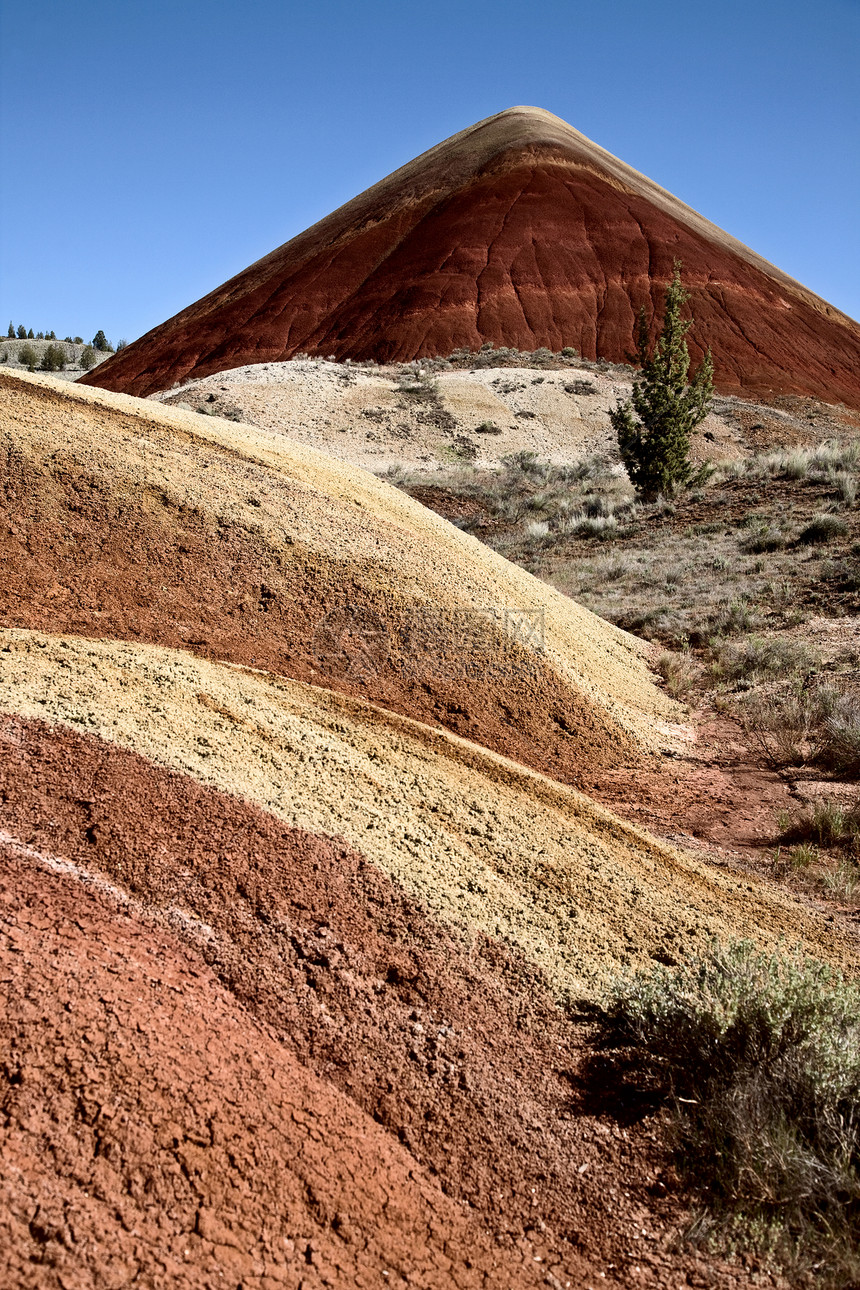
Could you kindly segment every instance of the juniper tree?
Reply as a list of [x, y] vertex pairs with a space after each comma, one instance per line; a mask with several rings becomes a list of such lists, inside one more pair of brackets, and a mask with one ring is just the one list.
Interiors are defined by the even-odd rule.
[[40, 366], [41, 370], [48, 372], [61, 371], [65, 368], [66, 354], [64, 350], [58, 345], [51, 343], [45, 349], [42, 355], [42, 360]]
[[662, 331], [652, 349], [649, 342], [645, 310], [640, 311], [636, 352], [642, 375], [634, 383], [631, 399], [619, 405], [610, 412], [622, 459], [637, 492], [644, 500], [652, 500], [660, 494], [669, 495], [689, 480], [691, 473], [689, 454], [691, 432], [704, 420], [711, 406], [713, 364], [709, 349], [692, 378], [688, 383], [690, 360], [685, 337], [693, 322], [682, 318], [682, 310], [689, 297], [681, 284], [681, 264], [676, 260], [672, 279], [667, 287]]
[[18, 362], [27, 367], [30, 372], [34, 371], [38, 360], [38, 356], [33, 346], [29, 344], [23, 344], [18, 351]]
[[10, 321], [8, 326], [7, 335], [8, 338], [15, 338], [15, 329], [13, 323]]

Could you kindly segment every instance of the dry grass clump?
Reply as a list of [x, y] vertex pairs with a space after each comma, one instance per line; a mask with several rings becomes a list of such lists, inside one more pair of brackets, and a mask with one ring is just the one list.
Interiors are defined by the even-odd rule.
[[513, 347], [499, 346], [487, 341], [477, 351], [462, 347], [454, 350], [448, 356], [425, 360], [435, 370], [462, 369], [479, 369], [509, 367], [544, 369], [560, 369], [572, 367], [600, 371], [617, 371], [629, 374], [631, 370], [629, 366], [601, 360], [594, 362], [581, 357], [575, 347], [566, 346], [558, 351], [553, 351], [546, 347], [540, 347], [532, 351], [523, 351]]
[[751, 516], [746, 523], [750, 533], [741, 540], [741, 550], [754, 554], [770, 553], [781, 549], [786, 546], [789, 539], [782, 525], [760, 516]]
[[773, 877], [791, 887], [847, 905], [856, 907], [860, 886], [860, 817], [855, 809], [847, 812], [833, 802], [819, 802], [810, 810], [796, 817], [785, 815], [779, 821], [782, 840], [772, 858], [770, 872]]
[[656, 670], [664, 679], [667, 691], [672, 697], [682, 701], [689, 697], [700, 682], [702, 673], [702, 666], [687, 645], [678, 652], [666, 651], [660, 654], [656, 662]]
[[678, 1166], [707, 1206], [707, 1219], [697, 1226], [712, 1242], [750, 1248], [775, 1256], [800, 1277], [815, 1269], [817, 1285], [854, 1286], [860, 1273], [860, 991], [830, 968], [796, 954], [762, 954], [750, 941], [721, 946], [715, 942], [709, 952], [672, 972], [661, 966], [619, 979], [607, 996], [600, 1022], [600, 1045], [626, 1057], [623, 1067], [628, 1084], [635, 1070], [639, 1085], [666, 1103], [669, 1138], [677, 1153]]
[[820, 758], [828, 768], [844, 775], [857, 776], [860, 771], [860, 698], [854, 694], [839, 695], [824, 720], [820, 754]]
[[811, 685], [795, 682], [780, 691], [753, 690], [736, 708], [736, 713], [754, 750], [765, 764], [775, 769], [805, 765], [819, 759], [824, 752], [826, 724], [836, 707], [839, 694], [828, 684]]
[[817, 661], [817, 656], [805, 643], [785, 637], [764, 638], [753, 635], [740, 640], [717, 639], [712, 645], [712, 661], [710, 665], [710, 676], [716, 681], [739, 682], [749, 687], [769, 677], [787, 677], [812, 670]]
[[439, 386], [433, 371], [420, 362], [415, 362], [403, 366], [399, 372], [396, 383], [396, 392], [416, 401], [433, 402], [439, 400]]

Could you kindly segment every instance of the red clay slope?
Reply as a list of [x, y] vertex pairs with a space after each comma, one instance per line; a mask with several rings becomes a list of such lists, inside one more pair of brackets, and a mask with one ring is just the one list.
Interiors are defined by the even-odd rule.
[[183, 381], [245, 364], [288, 359], [296, 353], [400, 362], [491, 342], [525, 349], [575, 347], [587, 358], [623, 361], [633, 347], [635, 321], [640, 305], [659, 315], [674, 257], [681, 258], [696, 325], [690, 348], [712, 347], [718, 387], [726, 392], [799, 394], [860, 407], [860, 326], [559, 119], [539, 109], [518, 106], [486, 120], [428, 151], [145, 336], [82, 379], [85, 383], [143, 396]]

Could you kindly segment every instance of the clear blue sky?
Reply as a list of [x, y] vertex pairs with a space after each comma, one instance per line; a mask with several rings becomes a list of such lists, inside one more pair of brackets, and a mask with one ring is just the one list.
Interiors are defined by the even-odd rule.
[[447, 0], [418, 4], [408, 0], [116, 0], [88, 6], [57, 0], [0, 0], [2, 238], [0, 320], [89, 337], [101, 326], [112, 339], [137, 337], [429, 146], [483, 117], [518, 103], [544, 106], [659, 183], [843, 310], [860, 319], [860, 0], [530, 0]]

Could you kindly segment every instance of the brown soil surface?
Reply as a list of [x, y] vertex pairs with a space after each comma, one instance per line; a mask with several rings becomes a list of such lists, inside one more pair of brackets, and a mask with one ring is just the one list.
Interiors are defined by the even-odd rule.
[[213, 1286], [221, 1273], [248, 1287], [378, 1284], [448, 1285], [748, 1285], [750, 1273], [672, 1250], [683, 1210], [650, 1107], [625, 1106], [602, 1094], [585, 1062], [587, 1029], [558, 1010], [539, 974], [492, 937], [457, 938], [357, 852], [341, 843], [288, 827], [265, 812], [91, 736], [7, 717], [0, 725], [0, 820], [3, 1016], [4, 1275], [22, 1286], [146, 1285]]
[[0, 1269], [4, 1285], [39, 1290], [82, 1290], [93, 1287], [274, 1287], [539, 1285], [544, 1280], [522, 1251], [496, 1251], [474, 1216], [448, 1197], [395, 1140], [328, 1082], [316, 1077], [224, 988], [199, 958], [163, 929], [65, 872], [48, 872], [20, 848], [0, 842], [0, 970], [3, 975], [2, 1046], [2, 1181]]
[[860, 407], [860, 327], [660, 188], [552, 115], [534, 108], [515, 108], [475, 125], [434, 148], [131, 345], [84, 379], [87, 384], [144, 395], [195, 377], [251, 363], [285, 359], [298, 352], [349, 359], [405, 360], [493, 343], [528, 350], [574, 346], [584, 357], [623, 361], [632, 348], [639, 307], [659, 317], [674, 257], [682, 260], [696, 325], [692, 346], [714, 350], [717, 386], [728, 393], [799, 394]]
[[563, 780], [585, 767], [618, 761], [672, 741], [667, 723], [680, 711], [655, 688], [645, 662], [649, 651], [376, 478], [273, 435], [146, 403], [60, 385], [49, 378], [0, 375], [5, 466], [0, 495], [0, 555], [9, 571], [0, 584], [0, 620], [3, 624], [188, 647], [201, 654], [323, 684], [447, 728]]

